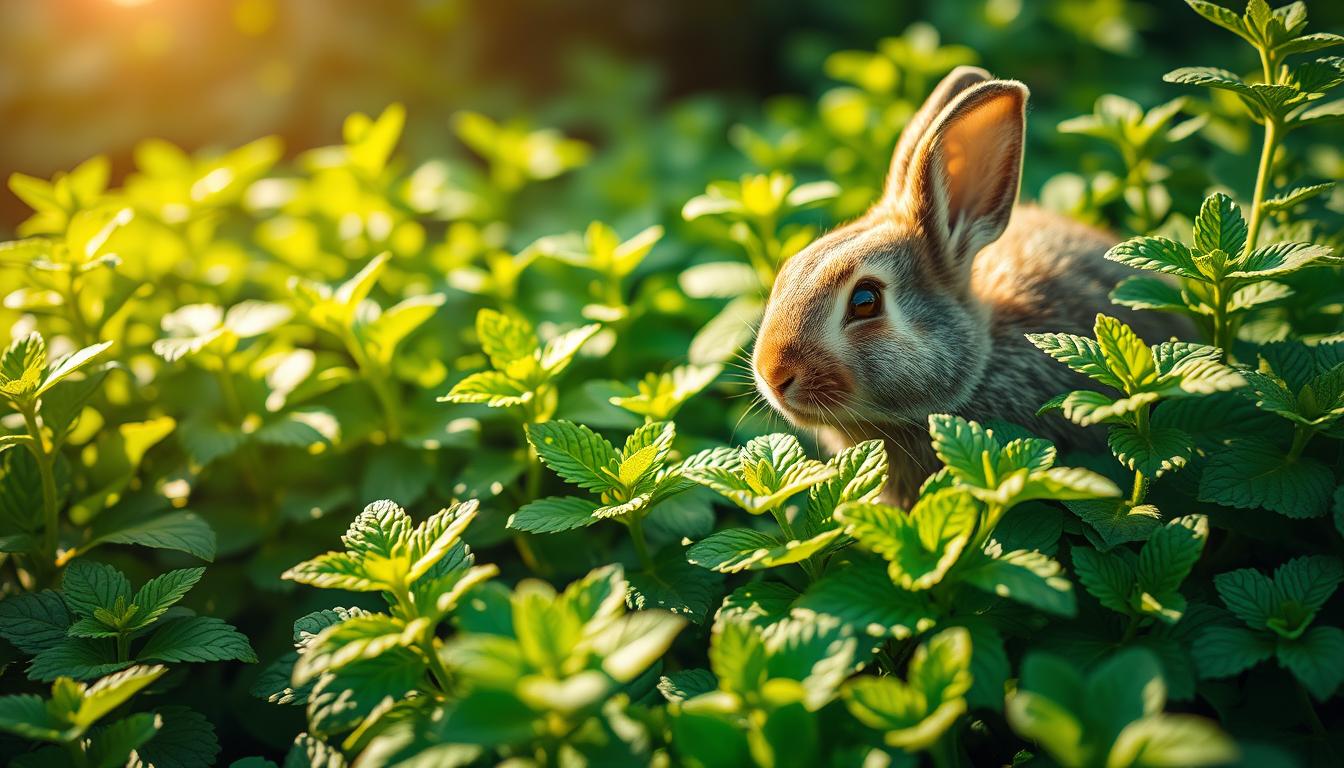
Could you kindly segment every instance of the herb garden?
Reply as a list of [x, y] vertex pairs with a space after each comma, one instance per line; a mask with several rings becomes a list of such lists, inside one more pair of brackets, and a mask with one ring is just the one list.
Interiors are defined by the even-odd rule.
[[[187, 151], [161, 139], [139, 142], [124, 174], [101, 154], [49, 179], [14, 171], [7, 184], [26, 211], [0, 249], [5, 345], [0, 361], [0, 754], [13, 766], [766, 766], [1339, 766], [1344, 753], [1344, 287], [1344, 39], [1340, 9], [1252, 0], [1241, 10], [1190, 0], [1146, 6], [1155, 35], [1183, 38], [1133, 71], [1081, 64], [1111, 77], [1037, 89], [1031, 73], [1071, 66], [1060, 49], [1023, 50], [1067, 25], [1133, 10], [1130, 3], [1064, 4], [1000, 37], [976, 20], [962, 46], [920, 21], [866, 49], [829, 49], [809, 75], [816, 91], [741, 104], [712, 94], [657, 102], [617, 62], [589, 62], [588, 82], [535, 119], [462, 109], [431, 157], [403, 147], [415, 105], [349, 115], [334, 146], [289, 148], [273, 136], [227, 150]], [[1090, 334], [1032, 334], [1033, 351], [1076, 373], [1074, 388], [1030, 407], [1061, 426], [1098, 435], [1110, 451], [1062, 450], [1021, 424], [928, 413], [928, 441], [940, 464], [906, 509], [883, 500], [888, 475], [908, 458], [871, 439], [829, 456], [809, 429], [795, 430], [757, 395], [749, 350], [780, 266], [878, 196], [900, 130], [945, 73], [974, 62], [1031, 87], [1023, 197], [1116, 234], [1106, 258], [1133, 269], [1110, 295], [1115, 306], [1187, 319], [1188, 338], [1144, 338], [1103, 308]]]

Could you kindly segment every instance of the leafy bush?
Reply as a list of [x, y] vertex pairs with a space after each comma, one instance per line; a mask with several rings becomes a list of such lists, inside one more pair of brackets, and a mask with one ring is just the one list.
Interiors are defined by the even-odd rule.
[[[683, 198], [659, 200], [656, 170], [618, 163], [639, 133], [665, 138], [669, 155], [706, 159], [718, 140], [684, 104], [632, 128], [614, 120], [595, 145], [528, 122], [462, 112], [453, 128], [476, 162], [411, 164], [396, 151], [408, 114], [401, 105], [346, 119], [342, 143], [305, 152], [286, 165], [278, 139], [193, 156], [161, 140], [143, 143], [121, 187], [101, 156], [48, 181], [14, 173], [9, 188], [34, 211], [0, 252], [13, 340], [0, 356], [0, 513], [3, 754], [16, 765], [204, 766], [223, 756], [239, 765], [832, 765], [1337, 765], [1344, 636], [1336, 589], [1344, 579], [1344, 335], [1339, 190], [1310, 176], [1319, 133], [1339, 127], [1344, 58], [1316, 55], [1344, 37], [1306, 30], [1306, 6], [1249, 1], [1244, 14], [1192, 0], [1192, 10], [1255, 49], [1259, 74], [1192, 66], [1169, 72], [1168, 83], [1211, 88], [1150, 107], [1114, 94], [1058, 125], [1079, 160], [1042, 184], [1042, 203], [1130, 233], [1106, 257], [1139, 270], [1111, 294], [1117, 305], [1189, 317], [1191, 338], [1149, 341], [1102, 312], [1091, 335], [1033, 334], [1036, 347], [1079, 374], [1077, 388], [1038, 405], [1043, 413], [1106, 433], [1109, 453], [1067, 453], [1018, 425], [929, 414], [929, 443], [942, 464], [907, 511], [882, 500], [896, 456], [875, 439], [826, 457], [762, 413], [743, 354], [780, 265], [877, 192], [893, 140], [934, 79], [977, 56], [920, 24], [868, 51], [836, 51], [823, 67], [838, 82], [812, 104], [777, 99], [728, 133], [743, 156], [671, 180]], [[1181, 167], [1213, 141], [1255, 125], [1263, 144], [1244, 208], [1226, 178]], [[570, 233], [549, 231], [554, 212], [604, 216]]]

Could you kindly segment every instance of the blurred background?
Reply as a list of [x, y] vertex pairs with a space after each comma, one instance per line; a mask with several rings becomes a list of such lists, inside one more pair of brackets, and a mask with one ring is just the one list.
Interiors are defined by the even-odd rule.
[[[944, 44], [970, 47], [955, 58], [976, 59], [997, 74], [1022, 79], [1033, 89], [1033, 133], [1040, 137], [1062, 118], [1087, 112], [1101, 92], [1118, 92], [1149, 106], [1189, 90], [1163, 83], [1159, 75], [1178, 64], [1215, 64], [1233, 69], [1254, 64], [1226, 33], [1200, 20], [1175, 0], [853, 0], [677, 0], [247, 0], [6, 0], [0, 4], [0, 170], [45, 177], [101, 152], [111, 157], [114, 183], [130, 169], [136, 143], [153, 136], [190, 150], [234, 146], [271, 133], [283, 138], [286, 154], [339, 141], [342, 118], [354, 110], [376, 113], [395, 100], [409, 108], [404, 148], [415, 159], [460, 152], [450, 119], [463, 108], [558, 127], [601, 148], [616, 141], [615, 128], [637, 129], [656, 115], [680, 115], [682, 131], [699, 131], [715, 145], [727, 147], [729, 125], [769, 112], [769, 98], [789, 93], [814, 98], [836, 83], [826, 57], [841, 50], [870, 51], [916, 22], [928, 22]], [[1028, 155], [1028, 194], [1036, 194], [1056, 166], [1085, 169], [1074, 144], [1041, 141], [1046, 150]], [[1344, 2], [1310, 2], [1313, 29], [1338, 29], [1344, 21]], [[0, 192], [0, 231], [11, 232], [27, 211], [7, 190]], [[1232, 132], [1215, 136], [1232, 152], [1245, 151], [1249, 137]], [[924, 83], [895, 83], [901, 92], [923, 89]]]

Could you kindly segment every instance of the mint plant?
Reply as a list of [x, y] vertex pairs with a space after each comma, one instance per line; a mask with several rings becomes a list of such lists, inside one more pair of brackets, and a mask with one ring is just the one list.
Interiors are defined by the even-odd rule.
[[648, 422], [630, 435], [619, 451], [603, 437], [584, 426], [561, 420], [527, 425], [527, 439], [540, 460], [567, 482], [596, 496], [597, 500], [576, 496], [542, 498], [521, 507], [509, 519], [507, 527], [529, 533], [552, 533], [585, 527], [607, 519], [626, 525], [641, 569], [630, 574], [632, 605], [657, 606], [702, 618], [717, 595], [717, 581], [685, 567], [681, 546], [672, 545], [670, 555], [652, 552], [644, 530], [644, 521], [663, 502], [693, 487], [697, 470], [730, 465], [737, 459], [726, 449], [711, 449], [674, 464], [669, 459], [677, 433], [673, 422]]
[[[1329, 700], [1344, 680], [1341, 651], [1344, 651], [1344, 629], [1314, 623], [1317, 615], [1344, 579], [1344, 568], [1337, 559], [1324, 556], [1297, 557], [1276, 568], [1271, 578], [1254, 569], [1242, 569], [1217, 575], [1213, 580], [1220, 598], [1242, 625], [1208, 627], [1199, 637], [1204, 652], [1197, 657], [1201, 677], [1218, 678], [1233, 676], [1274, 657], [1317, 701]], [[1309, 715], [1319, 729], [1320, 725], [1315, 711]]]
[[1103, 766], [1223, 765], [1238, 759], [1239, 749], [1212, 723], [1196, 716], [1165, 713], [1166, 692], [1158, 662], [1148, 650], [1131, 649], [1114, 654], [1084, 674], [1064, 660], [1041, 653], [1026, 657], [1018, 690], [1009, 695], [1006, 711], [1009, 723], [1021, 735], [1038, 743], [1058, 764], [1072, 768]]

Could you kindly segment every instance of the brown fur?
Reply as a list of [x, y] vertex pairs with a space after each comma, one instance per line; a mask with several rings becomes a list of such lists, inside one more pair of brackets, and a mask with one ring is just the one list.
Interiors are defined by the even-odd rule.
[[[988, 80], [984, 71], [961, 67], [946, 78], [911, 124], [928, 132], [917, 138], [904, 135], [895, 153], [887, 191], [866, 216], [826, 234], [785, 265], [773, 289], [754, 352], [754, 366], [760, 391], [796, 425], [814, 428], [831, 451], [869, 438], [886, 441], [892, 468], [887, 497], [896, 503], [909, 504], [922, 480], [938, 466], [929, 444], [926, 419], [930, 413], [950, 412], [981, 421], [999, 419], [1019, 423], [1065, 447], [1100, 440], [1096, 430], [1085, 433], [1054, 415], [1036, 418], [1036, 409], [1053, 395], [1090, 384], [1030, 345], [1026, 333], [1063, 332], [1089, 335], [1097, 312], [1118, 316], [1152, 344], [1187, 330], [1181, 323], [1156, 313], [1133, 313], [1110, 303], [1107, 293], [1132, 270], [1103, 258], [1115, 237], [1033, 206], [1014, 206], [1021, 160], [1021, 128], [1027, 90], [1019, 84]], [[878, 318], [842, 323], [849, 293], [860, 279], [882, 286], [885, 312]]]

